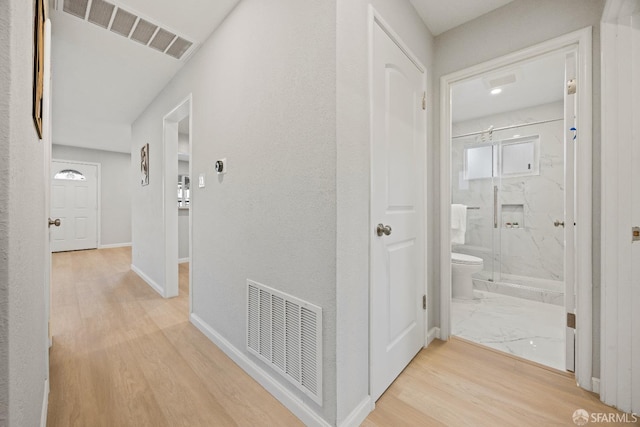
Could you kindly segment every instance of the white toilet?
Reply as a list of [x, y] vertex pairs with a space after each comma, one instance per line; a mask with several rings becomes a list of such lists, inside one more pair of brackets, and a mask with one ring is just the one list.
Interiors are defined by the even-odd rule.
[[452, 278], [452, 297], [458, 299], [464, 299], [469, 300], [474, 299], [473, 290], [473, 284], [472, 275], [483, 270], [483, 259], [474, 256], [451, 252]]

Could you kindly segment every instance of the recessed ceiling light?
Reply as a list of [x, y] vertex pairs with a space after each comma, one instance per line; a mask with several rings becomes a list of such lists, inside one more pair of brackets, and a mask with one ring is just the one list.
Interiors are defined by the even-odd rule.
[[496, 89], [492, 89], [490, 93], [493, 95], [501, 94], [502, 90], [501, 88], [494, 88]]

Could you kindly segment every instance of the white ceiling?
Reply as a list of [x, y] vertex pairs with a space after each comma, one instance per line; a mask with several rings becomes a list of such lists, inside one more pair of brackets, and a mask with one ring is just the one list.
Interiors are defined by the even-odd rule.
[[[565, 83], [564, 78], [564, 55], [562, 52], [541, 57], [515, 68], [507, 69], [455, 84], [452, 89], [452, 117], [454, 123], [526, 108], [563, 100]], [[518, 77], [516, 82], [502, 86], [503, 92], [497, 95], [492, 95], [483, 77], [493, 78], [504, 76], [508, 74], [514, 74]]]
[[[131, 124], [185, 63], [62, 11], [63, 0], [54, 0], [52, 4], [53, 94], [53, 143], [113, 151], [130, 152]], [[194, 43], [196, 48], [208, 38], [240, 0], [106, 0]], [[509, 0], [410, 0], [431, 31], [435, 35], [482, 15], [509, 2]]]
[[[54, 143], [114, 151], [130, 152], [130, 125], [185, 63], [162, 53], [62, 11], [62, 0], [57, 0], [60, 5], [57, 11], [53, 6], [52, 14], [53, 136]], [[108, 0], [113, 4], [144, 18], [193, 42], [197, 46], [206, 40], [233, 8], [239, 0], [182, 0], [175, 2], [152, 0]]]
[[507, 4], [514, 0], [410, 0], [410, 1], [434, 36], [436, 36], [448, 30], [456, 27], [494, 10]]

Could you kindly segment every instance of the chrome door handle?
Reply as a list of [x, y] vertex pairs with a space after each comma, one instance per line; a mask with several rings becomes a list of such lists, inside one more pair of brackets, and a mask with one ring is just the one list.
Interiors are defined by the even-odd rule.
[[51, 220], [53, 219], [49, 218], [48, 223], [48, 227], [54, 226], [59, 227], [61, 224], [61, 220], [59, 219]]
[[390, 226], [386, 225], [386, 226], [380, 223], [380, 224], [377, 225], [376, 231], [378, 236], [382, 236], [385, 235], [387, 236], [391, 234], [392, 230], [392, 229]]
[[556, 227], [560, 227], [559, 226], [565, 227], [565, 225], [564, 221], [560, 221], [558, 220], [554, 221], [554, 223], [555, 228]]

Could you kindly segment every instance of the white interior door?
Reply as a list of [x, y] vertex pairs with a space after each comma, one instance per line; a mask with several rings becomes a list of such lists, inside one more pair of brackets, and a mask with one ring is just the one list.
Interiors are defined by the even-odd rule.
[[[376, 401], [424, 345], [425, 312], [423, 308], [425, 259], [424, 242], [424, 182], [426, 158], [426, 117], [423, 104], [425, 85], [425, 74], [376, 22], [373, 29], [372, 96], [373, 111], [372, 130], [371, 273], [371, 314], [370, 318], [371, 338], [370, 364], [371, 376], [370, 393]], [[378, 223], [382, 227], [378, 233]]]
[[[575, 223], [575, 187], [576, 183], [575, 172], [575, 145], [578, 141], [577, 124], [576, 116], [577, 112], [577, 92], [570, 89], [569, 81], [573, 80], [577, 84], [577, 58], [576, 51], [568, 52], [565, 58], [565, 79], [567, 86], [564, 97], [565, 151], [565, 173], [564, 182], [565, 194], [564, 225], [564, 248], [565, 307], [567, 315], [567, 319], [571, 318], [575, 320], [576, 306], [576, 294]], [[565, 328], [565, 363], [567, 371], [575, 372], [575, 343], [576, 332], [575, 327], [568, 325], [572, 322], [567, 321]]]
[[53, 160], [51, 170], [51, 219], [60, 219], [60, 226], [51, 228], [51, 248], [52, 252], [80, 250], [97, 248], [97, 193], [98, 169], [97, 165]]

